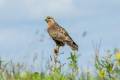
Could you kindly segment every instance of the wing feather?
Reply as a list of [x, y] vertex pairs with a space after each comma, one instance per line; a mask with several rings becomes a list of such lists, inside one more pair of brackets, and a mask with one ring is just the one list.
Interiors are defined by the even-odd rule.
[[55, 40], [62, 43], [65, 43], [69, 46], [74, 50], [78, 50], [78, 46], [72, 39], [69, 35], [67, 31], [62, 27], [60, 25], [56, 24], [56, 26], [50, 29], [48, 29], [48, 32], [51, 37]]
[[66, 45], [68, 45], [74, 50], [78, 50], [78, 46], [72, 39], [69, 35], [67, 31], [63, 28], [60, 26], [58, 28], [59, 31], [57, 32], [59, 32], [63, 35], [61, 36], [64, 36], [64, 42], [68, 44]]

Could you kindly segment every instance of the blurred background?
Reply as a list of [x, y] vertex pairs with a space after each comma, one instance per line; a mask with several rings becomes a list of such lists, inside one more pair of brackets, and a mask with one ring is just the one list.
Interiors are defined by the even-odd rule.
[[[93, 61], [92, 57], [94, 57], [94, 52], [95, 46], [100, 44], [100, 48], [101, 56], [106, 54], [103, 53], [108, 50], [112, 50], [115, 48], [120, 48], [120, 0], [0, 0], [0, 57], [5, 60], [12, 60], [15, 62], [22, 62], [26, 63], [31, 66], [33, 59], [38, 59], [39, 67], [42, 63], [42, 67], [44, 68], [46, 62], [50, 59], [50, 55], [53, 53], [53, 49], [55, 45], [51, 38], [49, 36], [46, 29], [47, 29], [47, 25], [43, 19], [47, 16], [53, 16], [57, 22], [67, 30], [75, 42], [79, 44], [79, 49], [78, 54], [80, 54], [79, 65], [79, 66], [84, 67], [92, 67], [94, 61]], [[67, 62], [67, 58], [69, 57], [71, 51], [69, 47], [66, 46], [62, 48], [61, 49], [60, 53], [65, 53], [61, 55], [60, 56], [61, 62], [63, 63]]]

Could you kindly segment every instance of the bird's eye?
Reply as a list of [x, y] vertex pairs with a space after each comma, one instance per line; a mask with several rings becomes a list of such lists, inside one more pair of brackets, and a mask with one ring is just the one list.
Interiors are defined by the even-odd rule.
[[51, 19], [51, 17], [47, 17], [47, 19]]
[[46, 18], [49, 19], [51, 18]]

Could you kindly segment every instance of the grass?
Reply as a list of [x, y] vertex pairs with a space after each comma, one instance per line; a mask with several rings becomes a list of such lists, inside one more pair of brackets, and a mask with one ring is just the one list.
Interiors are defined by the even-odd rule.
[[[109, 52], [105, 53], [108, 54], [102, 57], [99, 56], [100, 53], [97, 50], [95, 53], [95, 62], [94, 64], [95, 72], [91, 72], [89, 69], [86, 71], [81, 71], [78, 65], [78, 60], [79, 58], [77, 54], [73, 52], [74, 53], [71, 53], [70, 57], [67, 59], [69, 62], [68, 66], [70, 71], [68, 72], [70, 73], [63, 74], [65, 73], [60, 70], [64, 68], [64, 64], [63, 66], [57, 66], [53, 65], [52, 68], [50, 65], [49, 67], [50, 73], [42, 72], [34, 72], [25, 68], [27, 67], [23, 64], [17, 63], [13, 63], [12, 61], [8, 62], [6, 62], [1, 59], [0, 60], [0, 80], [119, 80], [120, 78], [120, 50], [118, 49], [116, 49], [112, 52], [114, 53]], [[59, 64], [61, 65], [60, 62]], [[67, 65], [66, 63], [65, 65]]]

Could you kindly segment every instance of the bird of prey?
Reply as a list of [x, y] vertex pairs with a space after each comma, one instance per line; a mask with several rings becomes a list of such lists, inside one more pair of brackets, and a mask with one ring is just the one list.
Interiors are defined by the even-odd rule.
[[65, 45], [66, 44], [72, 48], [70, 49], [77, 51], [78, 50], [78, 46], [72, 39], [69, 35], [67, 31], [57, 23], [53, 17], [49, 16], [48, 15], [45, 19], [45, 21], [46, 21], [48, 26], [47, 30], [50, 36], [50, 38], [51, 36], [54, 41], [55, 41], [56, 45], [56, 49], [55, 47], [54, 52], [57, 53], [59, 52], [59, 49], [60, 47]]

